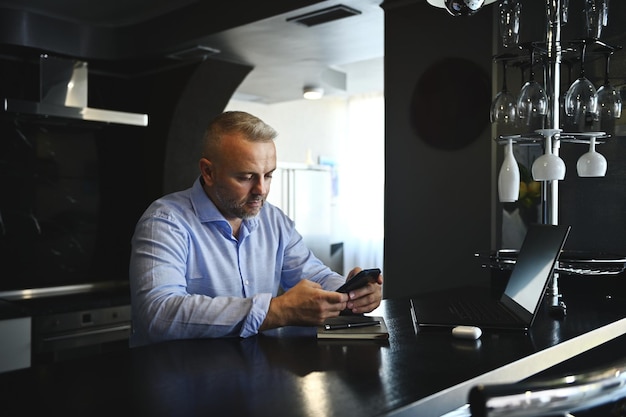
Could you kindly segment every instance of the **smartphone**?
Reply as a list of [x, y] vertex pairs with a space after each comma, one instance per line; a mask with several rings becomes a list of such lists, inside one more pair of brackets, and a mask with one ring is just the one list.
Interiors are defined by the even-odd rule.
[[356, 275], [347, 281], [335, 291], [339, 292], [346, 293], [355, 289], [360, 288], [366, 285], [370, 282], [376, 281], [381, 272], [379, 268], [363, 269]]

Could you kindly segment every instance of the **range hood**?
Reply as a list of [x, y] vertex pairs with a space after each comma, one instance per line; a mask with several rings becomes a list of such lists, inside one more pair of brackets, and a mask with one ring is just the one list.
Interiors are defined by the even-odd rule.
[[14, 113], [50, 118], [75, 119], [94, 122], [111, 123], [127, 125], [148, 126], [148, 116], [145, 114], [122, 112], [92, 108], [88, 107], [88, 65], [85, 61], [58, 58], [42, 55], [40, 59], [40, 102], [35, 102], [17, 99], [4, 99], [4, 111]]

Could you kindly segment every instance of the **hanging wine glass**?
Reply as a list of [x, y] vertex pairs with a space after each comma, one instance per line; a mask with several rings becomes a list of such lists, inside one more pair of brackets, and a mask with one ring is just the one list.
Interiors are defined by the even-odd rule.
[[595, 39], [599, 39], [601, 35], [604, 23], [608, 18], [608, 3], [605, 3], [606, 0], [584, 0], [584, 4], [585, 26], [588, 38]]
[[555, 136], [561, 132], [561, 129], [539, 129], [536, 132], [541, 134], [544, 138], [545, 144], [544, 154], [540, 156], [534, 161], [531, 169], [534, 181], [541, 181], [564, 180], [566, 169], [564, 161], [559, 156], [554, 154], [552, 150], [552, 142]]
[[[570, 122], [567, 120], [569, 117], [565, 110], [565, 98], [567, 92], [563, 89], [561, 89], [560, 94], [559, 101], [559, 105], [561, 113], [566, 116], [562, 120], [563, 124]], [[562, 63], [566, 65], [567, 71], [566, 70], [567, 78], [567, 84], [568, 86], [572, 84], [572, 67], [573, 65], [571, 61], [563, 58]]]
[[503, 77], [503, 82], [501, 91], [496, 96], [492, 102], [490, 112], [490, 118], [491, 122], [503, 126], [515, 126], [517, 119], [517, 101], [514, 95], [508, 90], [507, 83], [507, 59], [502, 59]]
[[591, 124], [596, 117], [597, 111], [597, 92], [595, 87], [585, 75], [585, 58], [587, 42], [582, 39], [581, 44], [580, 73], [578, 78], [573, 82], [567, 91], [565, 98], [565, 111], [568, 116], [572, 116], [577, 126], [582, 120], [587, 124]]
[[508, 47], [517, 45], [519, 43], [520, 25], [521, 5], [520, 0], [501, 0], [499, 4], [499, 24], [501, 40], [503, 47], [507, 48]]
[[563, 25], [567, 23], [569, 16], [569, 0], [562, 0], [561, 3], [561, 15], [560, 17], [561, 25]]
[[605, 51], [605, 74], [604, 83], [597, 91], [597, 106], [598, 114], [602, 117], [619, 119], [621, 117], [622, 105], [622, 101], [620, 92], [610, 84], [609, 72], [610, 58], [614, 51]]
[[585, 132], [585, 135], [590, 135], [589, 150], [580, 157], [577, 162], [577, 172], [580, 177], [601, 177], [605, 176], [607, 169], [607, 162], [604, 156], [597, 152], [595, 148], [597, 137], [604, 136], [605, 132]]
[[513, 153], [513, 140], [509, 138], [505, 147], [503, 162], [499, 172], [498, 181], [498, 186], [499, 202], [514, 202], [518, 200], [520, 187], [520, 174], [519, 167]]
[[530, 125], [532, 119], [537, 118], [543, 119], [547, 113], [548, 103], [548, 99], [544, 89], [541, 84], [535, 81], [534, 64], [534, 47], [530, 44], [530, 62], [529, 71], [530, 73], [528, 81], [523, 85], [518, 96], [517, 107], [518, 115], [520, 119], [525, 119], [526, 124]]
[[600, 10], [602, 26], [606, 27], [608, 24], [608, 16], [609, 4], [609, 0], [603, 0], [601, 1]]

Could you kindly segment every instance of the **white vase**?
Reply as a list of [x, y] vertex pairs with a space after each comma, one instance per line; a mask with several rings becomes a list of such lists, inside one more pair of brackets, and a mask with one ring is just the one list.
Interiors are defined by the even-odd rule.
[[510, 139], [505, 147], [504, 160], [499, 172], [498, 181], [499, 202], [514, 202], [518, 200], [520, 183], [520, 173], [519, 168], [513, 153], [513, 144]]

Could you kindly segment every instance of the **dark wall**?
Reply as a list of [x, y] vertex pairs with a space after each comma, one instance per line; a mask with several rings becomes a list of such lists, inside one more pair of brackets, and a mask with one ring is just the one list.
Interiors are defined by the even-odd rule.
[[185, 83], [177, 88], [178, 98], [174, 103], [167, 131], [167, 139], [163, 178], [163, 191], [167, 193], [189, 187], [199, 174], [198, 162], [201, 155], [202, 136], [210, 120], [222, 111], [241, 82], [252, 69], [248, 66], [221, 62], [217, 61], [208, 65], [204, 64], [199, 66], [190, 77], [185, 79]]
[[[474, 258], [474, 251], [491, 248], [492, 150], [488, 113], [491, 91], [492, 17], [489, 8], [470, 18], [453, 18], [443, 9], [434, 8], [425, 2], [385, 1], [386, 184], [385, 189], [385, 298], [391, 298], [471, 281], [482, 282], [487, 277]], [[458, 72], [450, 71], [449, 63], [459, 63]], [[473, 75], [473, 81], [466, 78], [467, 71]], [[430, 101], [436, 110], [427, 106]]]

